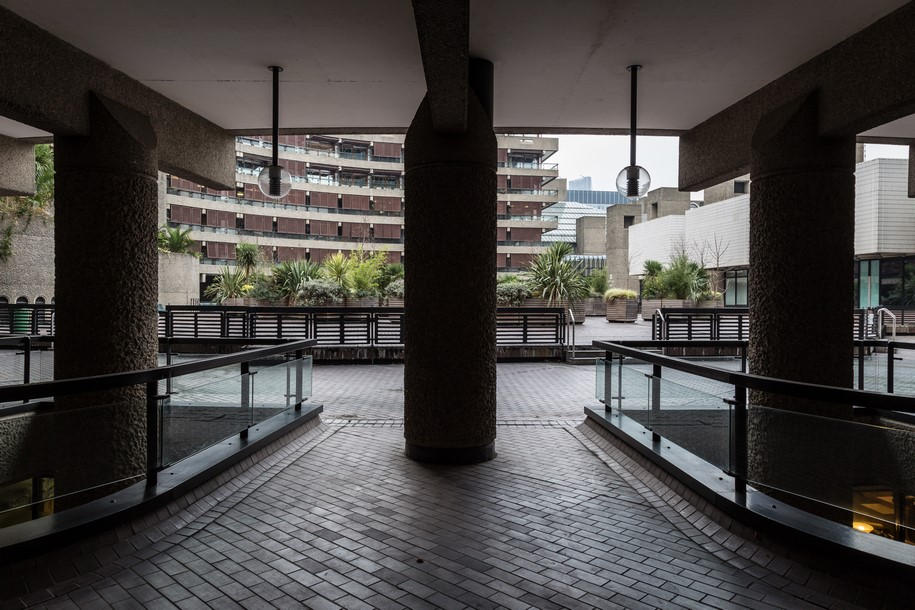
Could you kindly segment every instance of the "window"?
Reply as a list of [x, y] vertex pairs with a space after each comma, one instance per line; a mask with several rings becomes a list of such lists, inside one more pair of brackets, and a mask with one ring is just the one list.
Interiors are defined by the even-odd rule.
[[858, 300], [857, 307], [862, 308], [879, 307], [880, 297], [880, 259], [873, 259], [871, 260], [862, 260], [858, 262]]
[[748, 269], [738, 269], [736, 270], [726, 271], [724, 274], [725, 283], [724, 300], [724, 305], [734, 307], [746, 307], [748, 304]]
[[40, 304], [42, 305], [46, 303], [46, 301], [44, 297], [42, 296], [40, 296], [35, 299], [35, 304]]
[[9, 302], [9, 298], [5, 296], [0, 296], [0, 304], [8, 304]]
[[739, 181], [734, 181], [734, 194], [746, 194], [748, 191], [747, 186], [748, 188], [748, 181], [741, 181], [737, 180]]
[[27, 304], [29, 301], [27, 297], [25, 296], [21, 296], [17, 298], [16, 303], [17, 304]]
[[628, 216], [628, 215], [623, 217], [623, 229], [628, 228], [634, 224], [634, 221], [635, 217], [633, 216]]

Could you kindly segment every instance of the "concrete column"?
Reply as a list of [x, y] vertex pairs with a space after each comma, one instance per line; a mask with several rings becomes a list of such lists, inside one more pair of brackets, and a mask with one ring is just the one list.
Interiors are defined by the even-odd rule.
[[[115, 102], [93, 95], [89, 105], [91, 133], [87, 136], [55, 136], [56, 179], [55, 183], [56, 313], [55, 376], [60, 379], [155, 367], [157, 348], [156, 310], [157, 290], [157, 171], [156, 136], [147, 118]], [[54, 467], [57, 493], [133, 476], [145, 470], [145, 394], [141, 386], [87, 396], [58, 399], [57, 444], [65, 458]]]
[[[749, 304], [751, 320], [749, 357], [752, 374], [848, 388], [852, 380], [852, 331], [855, 137], [819, 137], [817, 99], [813, 95], [770, 113], [760, 121], [753, 138], [751, 159]], [[845, 476], [848, 464], [843, 464], [843, 446], [847, 426], [785, 412], [850, 417], [852, 407], [786, 398], [771, 394], [751, 393], [751, 404], [767, 406], [781, 411], [750, 410], [749, 427], [750, 444], [749, 477], [791, 491], [804, 491], [814, 497], [846, 505], [852, 497]]]
[[475, 463], [493, 458], [496, 432], [495, 291], [496, 259], [496, 175], [497, 143], [492, 126], [492, 63], [471, 59], [467, 131], [463, 133], [441, 133], [434, 131], [428, 98], [423, 100], [407, 133], [405, 145], [405, 198], [410, 204], [405, 210], [405, 432], [407, 456], [418, 461], [446, 463]]

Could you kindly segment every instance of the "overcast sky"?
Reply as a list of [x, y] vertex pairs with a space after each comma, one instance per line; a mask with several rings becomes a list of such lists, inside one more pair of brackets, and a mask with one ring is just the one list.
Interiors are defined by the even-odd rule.
[[[591, 176], [593, 190], [616, 190], [615, 179], [620, 170], [629, 164], [628, 136], [559, 135], [559, 150], [549, 161], [559, 163], [560, 176], [569, 180], [582, 176]], [[678, 146], [676, 137], [638, 137], [637, 162], [648, 170], [651, 176], [651, 188], [666, 187], [676, 187], [678, 182]], [[908, 158], [908, 146], [865, 145], [865, 160], [879, 157], [890, 158]]]

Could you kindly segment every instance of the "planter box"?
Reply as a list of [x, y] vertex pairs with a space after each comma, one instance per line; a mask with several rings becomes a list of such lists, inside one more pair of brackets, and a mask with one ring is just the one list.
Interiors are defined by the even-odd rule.
[[608, 322], [635, 322], [638, 315], [638, 303], [636, 299], [618, 298], [606, 302], [606, 318]]
[[344, 307], [373, 307], [378, 306], [378, 298], [374, 296], [368, 296], [364, 297], [344, 297]]
[[568, 302], [555, 303], [549, 303], [546, 299], [538, 298], [529, 298], [524, 300], [520, 307], [533, 308], [559, 308], [568, 309], [571, 307], [575, 320], [576, 325], [584, 323], [587, 311], [585, 301], [578, 301], [570, 306]]
[[695, 302], [695, 307], [702, 308], [719, 308], [723, 307], [723, 299], [713, 299], [711, 300], [706, 300]]
[[695, 307], [695, 302], [690, 300], [668, 299], [644, 299], [642, 302], [642, 315], [646, 320], [653, 315], [656, 309], [669, 308], [690, 308]]
[[586, 316], [601, 316], [605, 315], [605, 303], [602, 297], [588, 297], [585, 301]]
[[384, 306], [391, 307], [397, 307], [401, 308], [404, 307], [404, 298], [388, 298], [385, 302]]

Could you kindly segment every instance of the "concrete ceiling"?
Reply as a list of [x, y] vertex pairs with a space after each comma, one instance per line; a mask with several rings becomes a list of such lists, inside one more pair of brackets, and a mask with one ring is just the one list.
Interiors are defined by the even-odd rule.
[[[904, 4], [903, 0], [778, 0], [736, 2], [728, 0], [471, 0], [471, 52], [495, 63], [495, 123], [499, 128], [529, 131], [625, 130], [628, 126], [628, 64], [640, 63], [645, 67], [640, 76], [640, 129], [672, 133], [690, 128]], [[281, 127], [306, 131], [374, 128], [378, 131], [404, 131], [426, 89], [411, 6], [406, 0], [341, 0], [319, 4], [295, 0], [215, 0], [135, 2], [120, 0], [0, 0], [0, 4], [221, 126], [237, 132], [266, 132], [270, 126], [268, 64], [282, 64]], [[897, 137], [915, 136], [915, 121], [903, 119], [874, 135]], [[0, 133], [21, 137], [43, 133], [0, 120]]]

